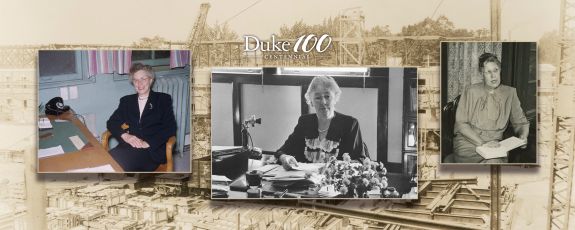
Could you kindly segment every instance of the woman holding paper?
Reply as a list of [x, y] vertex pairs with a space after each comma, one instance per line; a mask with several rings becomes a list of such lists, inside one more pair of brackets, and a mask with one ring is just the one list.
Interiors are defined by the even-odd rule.
[[483, 83], [474, 84], [469, 86], [462, 94], [458, 105], [456, 113], [454, 145], [454, 159], [456, 163], [506, 163], [508, 158], [498, 158], [486, 160], [476, 152], [476, 147], [480, 146], [495, 147], [499, 147], [499, 141], [501, 141], [508, 124], [511, 123], [515, 133], [518, 137], [526, 142], [529, 132], [529, 123], [521, 107], [515, 88], [501, 84], [500, 69], [501, 71], [501, 63], [495, 55], [490, 53], [484, 53], [479, 58], [479, 70], [483, 78]]
[[139, 172], [154, 171], [159, 165], [166, 163], [166, 143], [168, 139], [176, 134], [177, 127], [172, 106], [172, 100], [170, 95], [163, 93], [151, 91], [151, 87], [155, 79], [155, 75], [151, 66], [135, 63], [130, 69], [130, 80], [135, 89], [136, 94], [128, 95], [121, 98], [119, 105], [107, 122], [107, 128], [120, 143], [109, 152], [115, 160], [119, 163], [126, 172]]
[[303, 115], [299, 119], [295, 128], [283, 145], [276, 153], [276, 157], [285, 169], [290, 169], [296, 166], [298, 162], [324, 163], [331, 157], [342, 159], [344, 153], [348, 153], [351, 159], [360, 160], [364, 159], [366, 155], [358, 122], [356, 118], [336, 112], [335, 106], [341, 95], [341, 90], [334, 79], [328, 76], [318, 76], [313, 78], [305, 94], [306, 102], [315, 109], [316, 113]]

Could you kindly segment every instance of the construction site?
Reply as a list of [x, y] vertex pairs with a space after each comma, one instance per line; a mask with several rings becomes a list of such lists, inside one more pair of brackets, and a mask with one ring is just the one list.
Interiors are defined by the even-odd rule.
[[[0, 46], [0, 122], [35, 128], [36, 70], [36, 56], [39, 49], [190, 49], [192, 53], [193, 78], [192, 91], [192, 134], [193, 172], [186, 186], [202, 206], [193, 218], [204, 215], [218, 216], [213, 221], [195, 225], [185, 222], [186, 215], [173, 218], [187, 223], [169, 228], [217, 229], [219, 219], [226, 223], [219, 228], [272, 229], [510, 229], [540, 228], [555, 229], [572, 229], [574, 225], [572, 203], [575, 127], [575, 62], [575, 0], [561, 0], [560, 25], [560, 61], [557, 65], [539, 64], [538, 99], [538, 142], [539, 166], [497, 166], [447, 167], [439, 165], [440, 127], [439, 123], [440, 105], [439, 54], [418, 56], [416, 51], [427, 44], [438, 45], [443, 41], [501, 41], [501, 12], [499, 0], [491, 0], [490, 33], [468, 37], [418, 36], [368, 36], [363, 32], [366, 20], [361, 8], [344, 9], [337, 17], [338, 35], [333, 35], [333, 46], [322, 55], [311, 55], [305, 59], [267, 59], [258, 51], [245, 52], [243, 40], [207, 40], [204, 34], [211, 4], [205, 2], [199, 6], [197, 17], [186, 41], [163, 41], [125, 46], [94, 44], [50, 44], [38, 46]], [[249, 67], [276, 66], [302, 67], [309, 66], [409, 66], [418, 66], [418, 153], [419, 199], [407, 202], [391, 200], [283, 201], [275, 203], [260, 201], [246, 205], [242, 202], [212, 202], [205, 200], [209, 193], [210, 157], [210, 68], [218, 66]], [[22, 164], [24, 179], [19, 209], [12, 214], [0, 214], [0, 228], [32, 229], [46, 225], [46, 221], [37, 216], [46, 216], [45, 204], [44, 182], [38, 182], [34, 165], [35, 154], [33, 146], [20, 150], [1, 150], [0, 162]], [[289, 222], [268, 211], [273, 207], [283, 208], [281, 212], [301, 216]], [[157, 185], [164, 197], [182, 193], [164, 185]], [[530, 198], [545, 204], [538, 210], [530, 206]], [[183, 184], [180, 177], [175, 182], [166, 180], [164, 184]], [[21, 224], [22, 220], [30, 220], [36, 224]], [[226, 210], [236, 215], [225, 214]]]

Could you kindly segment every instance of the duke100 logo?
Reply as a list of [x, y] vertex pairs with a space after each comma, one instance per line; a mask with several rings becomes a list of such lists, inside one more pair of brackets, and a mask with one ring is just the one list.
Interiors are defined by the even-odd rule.
[[[264, 59], [307, 59], [310, 52], [315, 51], [319, 53], [325, 52], [332, 44], [332, 39], [330, 35], [324, 34], [320, 36], [313, 34], [309, 34], [307, 35], [303, 35], [297, 38], [292, 45], [292, 41], [286, 41], [276, 40], [275, 34], [271, 36], [270, 40], [266, 41], [261, 41], [258, 37], [250, 35], [244, 35], [244, 51], [253, 52], [262, 51]], [[291, 54], [279, 54], [279, 52], [294, 52]], [[263, 52], [273, 52], [273, 54], [266, 54]]]

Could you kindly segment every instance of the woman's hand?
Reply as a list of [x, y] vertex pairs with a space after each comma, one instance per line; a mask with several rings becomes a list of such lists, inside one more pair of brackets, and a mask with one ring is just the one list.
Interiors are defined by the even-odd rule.
[[282, 165], [285, 170], [293, 170], [293, 168], [298, 166], [298, 162], [297, 161], [293, 156], [285, 154], [282, 154], [279, 158], [280, 161]]
[[455, 129], [459, 131], [467, 140], [476, 146], [480, 146], [484, 144], [484, 141], [477, 132], [473, 130], [469, 124], [465, 122], [458, 122], [456, 121], [455, 125]]
[[133, 135], [126, 133], [125, 133], [121, 135], [121, 137], [124, 141], [132, 146], [132, 147], [137, 148], [148, 148], [150, 147], [148, 143], [137, 137]]
[[483, 146], [491, 148], [496, 148], [500, 146], [499, 142], [494, 140], [492, 141], [487, 142], [482, 145]]
[[528, 140], [527, 137], [524, 137], [520, 136], [519, 138], [523, 140], [525, 143], [525, 144], [519, 147], [522, 149], [528, 148], [527, 147]]

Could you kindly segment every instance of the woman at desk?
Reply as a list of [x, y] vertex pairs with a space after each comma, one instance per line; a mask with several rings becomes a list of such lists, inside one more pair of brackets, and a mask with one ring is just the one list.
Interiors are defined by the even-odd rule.
[[110, 154], [122, 167], [126, 172], [135, 172], [154, 171], [161, 164], [166, 163], [166, 143], [170, 136], [175, 136], [177, 128], [172, 106], [172, 100], [170, 95], [163, 93], [151, 91], [151, 87], [155, 79], [155, 74], [151, 66], [138, 63], [134, 63], [130, 69], [129, 77], [131, 82], [135, 89], [136, 94], [128, 95], [121, 98], [119, 105], [107, 122], [107, 128], [119, 142], [118, 146], [111, 150]]
[[276, 157], [285, 169], [290, 169], [294, 166], [297, 166], [297, 162], [310, 162], [314, 163], [327, 161], [332, 156], [342, 159], [343, 153], [348, 153], [352, 160], [361, 160], [366, 157], [360, 129], [358, 121], [353, 117], [339, 113], [335, 111], [335, 106], [341, 95], [341, 90], [334, 79], [328, 76], [318, 76], [313, 78], [305, 94], [306, 102], [315, 109], [316, 114], [301, 115], [295, 128], [283, 145], [276, 153]]
[[501, 140], [510, 120], [517, 136], [526, 141], [529, 133], [529, 123], [524, 114], [519, 101], [515, 88], [501, 84], [501, 79], [500, 75], [501, 63], [495, 55], [490, 53], [484, 53], [479, 58], [479, 70], [483, 78], [483, 82], [469, 86], [462, 94], [456, 112], [454, 147], [454, 160], [458, 163], [506, 163], [508, 159], [500, 158], [487, 160], [480, 156], [476, 151], [476, 146], [498, 147]]

